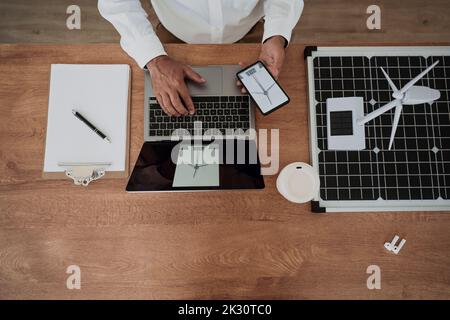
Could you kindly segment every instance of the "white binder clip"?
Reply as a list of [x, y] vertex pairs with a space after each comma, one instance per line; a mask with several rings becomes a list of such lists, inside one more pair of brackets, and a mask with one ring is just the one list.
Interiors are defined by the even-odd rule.
[[384, 245], [384, 246], [387, 250], [392, 252], [396, 254], [398, 254], [403, 246], [406, 242], [405, 238], [401, 240], [398, 246], [396, 246], [396, 244], [398, 241], [400, 237], [397, 235], [396, 234], [391, 242], [386, 242]]
[[58, 163], [58, 165], [65, 168], [65, 175], [69, 177], [74, 180], [74, 184], [78, 185], [87, 186], [91, 182], [99, 179], [104, 176], [106, 172], [106, 168], [112, 164], [109, 163]]

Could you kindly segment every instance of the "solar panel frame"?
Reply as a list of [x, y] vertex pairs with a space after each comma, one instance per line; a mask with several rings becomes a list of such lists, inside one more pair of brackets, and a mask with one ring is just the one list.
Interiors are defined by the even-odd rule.
[[[450, 47], [318, 47], [305, 57], [307, 61], [311, 162], [321, 178], [321, 188], [314, 200], [316, 209], [328, 211], [379, 211], [450, 210], [450, 194], [440, 197], [442, 185], [448, 193], [450, 170], [450, 133], [443, 137], [440, 126], [431, 125], [440, 121], [442, 117], [450, 115], [450, 74], [447, 70], [450, 66]], [[366, 124], [366, 151], [323, 152], [327, 149], [326, 122], [326, 97], [335, 97], [364, 96], [365, 114], [391, 101], [391, 90], [379, 67], [383, 66], [399, 88], [438, 58], [444, 60], [421, 81], [424, 85], [439, 89], [442, 95], [441, 99], [432, 105], [438, 112], [429, 111], [419, 106], [406, 106], [402, 116], [418, 119], [422, 122], [414, 126], [404, 126], [402, 118], [394, 143], [393, 152], [386, 151], [388, 143], [393, 115], [392, 111]], [[429, 191], [420, 186], [412, 188], [409, 183], [417, 177], [416, 173], [404, 171], [416, 169], [420, 171], [419, 182], [423, 179], [432, 186]], [[441, 139], [438, 152], [430, 151], [434, 148], [429, 145], [431, 135], [434, 140]], [[324, 68], [313, 67], [315, 58], [323, 58]], [[353, 67], [355, 58], [362, 67], [357, 70]], [[411, 168], [400, 164], [405, 161], [412, 164]], [[417, 136], [417, 128], [422, 128], [420, 133], [427, 137]], [[436, 164], [429, 168], [422, 162]], [[409, 158], [413, 159], [417, 158], [416, 163], [408, 162]], [[324, 83], [316, 83], [322, 79], [327, 79]], [[348, 65], [349, 61], [352, 65], [349, 72]], [[400, 151], [403, 146], [405, 153]], [[366, 175], [360, 172], [370, 172]], [[364, 188], [370, 184], [371, 188]]]

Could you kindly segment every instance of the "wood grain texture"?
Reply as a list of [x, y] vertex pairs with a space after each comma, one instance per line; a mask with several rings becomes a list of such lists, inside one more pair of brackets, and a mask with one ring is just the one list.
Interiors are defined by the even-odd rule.
[[[376, 0], [304, 0], [305, 6], [301, 19], [295, 28], [292, 38], [292, 43], [304, 43], [320, 45], [324, 42], [333, 42], [338, 44], [351, 42], [368, 43], [373, 41], [382, 42], [393, 42], [412, 41], [416, 43], [439, 43], [450, 40], [450, 6], [448, 0]], [[66, 8], [74, 2], [70, 0], [41, 0], [37, 1], [23, 0], [5, 0], [0, 2], [0, 43], [22, 43], [26, 42], [71, 44], [76, 43], [102, 43], [109, 42], [118, 43], [120, 37], [111, 24], [101, 17], [97, 9], [97, 0], [77, 0], [76, 4], [81, 7], [81, 30], [66, 30]], [[367, 30], [366, 23], [368, 16], [366, 12], [367, 7], [375, 3], [382, 8], [382, 29], [378, 31]], [[148, 0], [141, 0], [142, 5], [149, 15], [149, 19], [154, 26], [158, 25], [159, 21]], [[252, 37], [248, 39], [258, 42], [261, 37]], [[174, 38], [169, 37], [162, 39], [163, 43]]]
[[[353, 42], [357, 43], [388, 42], [440, 43], [448, 41], [450, 34], [450, 21], [448, 17], [450, 13], [449, 0], [431, 0], [427, 1], [419, 0], [376, 0], [304, 0], [305, 4], [304, 11], [300, 20], [294, 30], [293, 41], [297, 43], [304, 43], [322, 45], [322, 42], [340, 44]], [[369, 16], [366, 12], [369, 5], [379, 5], [381, 9], [381, 30], [367, 30], [366, 21]]]
[[[37, 1], [23, 0], [5, 0], [0, 2], [0, 43], [78, 43], [119, 42], [119, 35], [111, 24], [100, 15], [97, 6], [97, 0], [77, 0], [76, 2], [69, 0], [41, 0]], [[66, 26], [66, 19], [70, 16], [66, 12], [68, 6], [73, 4], [78, 5], [81, 11], [81, 30], [68, 30]], [[142, 5], [148, 14], [149, 21], [156, 26], [159, 21], [149, 1], [141, 0]]]
[[[126, 179], [96, 181], [87, 188], [76, 187], [69, 180], [51, 181], [42, 179], [50, 63], [129, 63], [132, 67], [130, 163], [134, 165], [143, 141], [143, 73], [116, 43], [96, 45], [0, 45], [0, 222], [0, 299], [62, 299], [81, 298], [194, 299], [221, 298], [266, 299], [273, 298], [296, 299], [385, 299], [450, 299], [450, 212], [312, 214], [308, 205], [294, 205], [283, 199], [276, 191], [275, 176], [265, 177], [266, 190], [189, 193], [126, 194], [124, 190]], [[280, 82], [292, 99], [289, 105], [266, 117], [257, 114], [257, 128], [280, 128], [280, 168], [293, 161], [309, 161], [309, 152], [305, 69], [302, 45], [290, 45]], [[167, 51], [175, 58], [190, 64], [229, 64], [257, 59], [259, 45], [167, 45]], [[81, 290], [66, 290], [66, 267], [72, 264], [80, 265], [82, 274]], [[366, 268], [373, 264], [379, 265], [382, 273], [382, 290], [368, 290], [366, 286]], [[382, 245], [396, 233], [408, 240], [400, 255], [389, 254]]]

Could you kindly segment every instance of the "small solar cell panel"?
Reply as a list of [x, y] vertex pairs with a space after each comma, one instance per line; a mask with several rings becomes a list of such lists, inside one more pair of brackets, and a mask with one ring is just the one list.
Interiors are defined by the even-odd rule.
[[330, 113], [330, 134], [333, 136], [338, 136], [353, 135], [353, 126], [352, 111], [335, 111]]

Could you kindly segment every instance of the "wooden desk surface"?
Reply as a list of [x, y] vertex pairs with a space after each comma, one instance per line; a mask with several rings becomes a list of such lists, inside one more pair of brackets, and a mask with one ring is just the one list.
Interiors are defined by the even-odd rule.
[[[130, 164], [134, 164], [143, 141], [143, 73], [117, 45], [0, 45], [0, 298], [53, 298], [188, 299], [227, 298], [276, 299], [417, 298], [450, 299], [450, 212], [311, 214], [309, 205], [294, 205], [283, 199], [277, 192], [275, 186], [276, 176], [265, 177], [266, 189], [262, 191], [134, 194], [125, 194], [126, 179], [97, 181], [87, 188], [77, 187], [67, 180], [49, 181], [41, 179], [47, 111], [49, 72], [51, 63], [129, 63], [132, 67], [132, 94]], [[292, 161], [309, 161], [305, 70], [302, 45], [291, 45], [288, 50], [286, 64], [280, 80], [293, 101], [289, 105], [266, 117], [257, 116], [257, 128], [280, 128], [280, 168]], [[168, 52], [175, 58], [190, 64], [228, 64], [256, 60], [259, 45], [167, 45]], [[66, 268], [73, 264], [81, 267], [81, 290], [66, 290]], [[397, 233], [408, 239], [400, 255], [389, 254], [382, 245]], [[366, 268], [374, 264], [381, 268], [381, 290], [368, 290]]]

